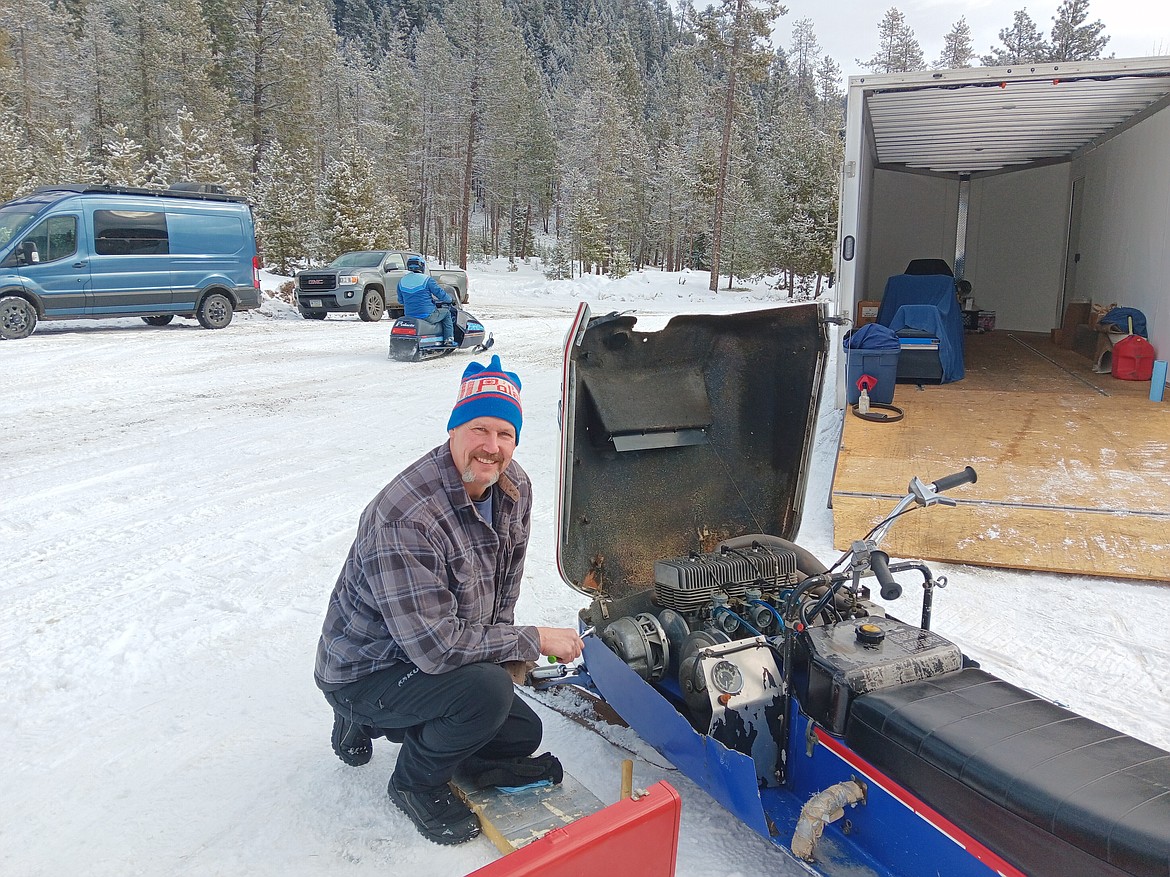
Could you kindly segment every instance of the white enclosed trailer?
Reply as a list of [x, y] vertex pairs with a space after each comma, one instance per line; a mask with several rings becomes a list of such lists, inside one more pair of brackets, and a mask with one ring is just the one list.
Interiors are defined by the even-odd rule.
[[[845, 155], [842, 171], [835, 297], [841, 312], [853, 316], [859, 300], [880, 299], [888, 276], [902, 273], [911, 259], [940, 258], [954, 266], [956, 277], [970, 281], [976, 308], [996, 313], [996, 328], [1041, 333], [1060, 325], [1068, 301], [1116, 302], [1145, 312], [1150, 340], [1163, 360], [1170, 352], [1170, 57], [986, 68], [976, 68], [851, 77], [848, 86]], [[844, 357], [838, 357], [837, 406], [845, 406]]]

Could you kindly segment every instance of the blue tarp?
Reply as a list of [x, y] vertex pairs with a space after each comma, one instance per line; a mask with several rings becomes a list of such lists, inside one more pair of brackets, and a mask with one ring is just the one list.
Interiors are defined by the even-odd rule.
[[947, 327], [944, 322], [940, 309], [931, 305], [902, 305], [894, 315], [889, 328], [895, 332], [904, 328], [912, 328], [926, 332], [940, 340], [939, 355], [943, 383], [960, 380], [965, 376], [965, 372], [962, 347], [947, 341]]
[[[888, 279], [878, 313], [877, 322], [895, 331], [905, 327], [916, 328], [930, 333], [940, 340], [939, 355], [943, 382], [957, 381], [964, 377], [964, 333], [962, 315], [955, 291], [954, 278], [943, 275], [895, 275]], [[908, 312], [899, 316], [899, 312], [908, 308]]]
[[847, 349], [888, 350], [900, 350], [900, 342], [895, 332], [886, 326], [876, 323], [869, 323], [847, 333], [843, 341], [843, 347]]
[[857, 382], [866, 374], [877, 382], [868, 389], [871, 402], [889, 404], [893, 401], [901, 346], [898, 336], [889, 328], [877, 323], [869, 323], [846, 334], [843, 343], [847, 363], [846, 388], [847, 402], [851, 405], [859, 401], [860, 389]]
[[[1108, 324], [1116, 326], [1118, 330], [1148, 338], [1147, 332], [1146, 319], [1142, 311], [1128, 307], [1114, 307], [1107, 312], [1099, 319], [1099, 324]], [[1132, 320], [1132, 328], [1130, 328], [1130, 320]]]

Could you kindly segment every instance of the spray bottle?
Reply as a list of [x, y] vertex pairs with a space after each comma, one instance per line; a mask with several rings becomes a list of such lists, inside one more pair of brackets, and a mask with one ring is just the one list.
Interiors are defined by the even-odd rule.
[[867, 374], [862, 374], [857, 381], [857, 386], [859, 390], [859, 397], [857, 405], [858, 414], [865, 414], [869, 412], [870, 408], [870, 401], [868, 393], [869, 389], [876, 388], [878, 382], [876, 378]]

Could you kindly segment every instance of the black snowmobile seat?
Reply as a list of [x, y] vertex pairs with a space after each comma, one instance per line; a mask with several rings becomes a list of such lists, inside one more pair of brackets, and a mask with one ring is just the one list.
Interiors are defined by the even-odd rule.
[[1170, 753], [1083, 717], [975, 668], [862, 695], [853, 704], [845, 739], [854, 750], [1004, 858], [1031, 875], [1137, 875], [1141, 877], [1166, 877], [1170, 872]]
[[904, 273], [910, 275], [941, 275], [954, 276], [952, 269], [946, 261], [941, 259], [929, 258], [925, 259], [914, 259], [909, 262]]

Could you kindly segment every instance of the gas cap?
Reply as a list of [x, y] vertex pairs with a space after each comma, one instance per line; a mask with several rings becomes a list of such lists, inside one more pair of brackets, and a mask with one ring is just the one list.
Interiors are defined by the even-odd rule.
[[871, 622], [865, 622], [856, 626], [856, 637], [859, 642], [868, 645], [878, 645], [884, 640], [886, 633], [878, 624]]

